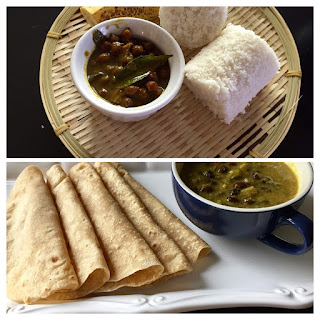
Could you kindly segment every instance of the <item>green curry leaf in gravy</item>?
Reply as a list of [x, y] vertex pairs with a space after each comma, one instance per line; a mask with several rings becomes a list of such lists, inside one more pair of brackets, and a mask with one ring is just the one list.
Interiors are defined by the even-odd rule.
[[116, 79], [116, 88], [122, 89], [133, 83], [137, 82], [148, 76], [152, 72], [160, 66], [164, 62], [168, 60], [173, 55], [163, 55], [157, 56], [148, 55], [144, 56], [140, 56], [136, 58], [129, 62], [117, 76]]
[[93, 41], [97, 47], [100, 47], [103, 42], [107, 40], [107, 37], [102, 34], [99, 30], [95, 30], [93, 33]]
[[91, 82], [97, 78], [99, 76], [105, 75], [106, 74], [102, 72], [98, 72], [94, 74], [88, 76], [88, 81]]
[[139, 75], [128, 80], [126, 81], [128, 82], [123, 82], [119, 85], [120, 84], [116, 85], [116, 88], [121, 89], [126, 87], [143, 79], [147, 77], [151, 72], [149, 71], [141, 75]]

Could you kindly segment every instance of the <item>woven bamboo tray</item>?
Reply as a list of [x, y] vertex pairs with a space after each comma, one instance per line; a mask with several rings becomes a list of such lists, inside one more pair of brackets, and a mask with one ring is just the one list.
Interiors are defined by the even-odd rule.
[[[69, 7], [64, 9], [54, 22], [47, 36], [42, 53], [40, 69], [40, 89], [44, 107], [53, 129], [62, 141], [75, 157], [126, 158], [155, 158], [224, 157], [269, 157], [285, 137], [293, 121], [299, 99], [301, 79], [301, 70], [298, 52], [293, 38], [284, 20], [274, 7], [229, 7], [228, 21], [252, 30], [266, 40], [276, 53], [281, 65], [281, 70], [274, 78], [252, 101], [245, 114], [240, 116], [228, 126], [216, 119], [210, 111], [195, 99], [191, 91], [184, 84], [174, 101], [146, 120], [134, 123], [125, 123], [114, 121], [100, 113], [81, 97], [73, 83], [70, 72], [70, 57], [77, 41], [90, 27], [81, 15], [78, 7]], [[197, 51], [185, 49], [184, 54], [187, 62]]]

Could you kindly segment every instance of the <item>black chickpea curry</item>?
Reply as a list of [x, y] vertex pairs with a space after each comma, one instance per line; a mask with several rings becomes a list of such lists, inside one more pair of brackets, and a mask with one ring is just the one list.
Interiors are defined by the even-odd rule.
[[223, 163], [184, 163], [180, 173], [180, 177], [187, 186], [196, 193], [205, 198], [216, 203], [229, 206], [243, 208], [256, 208], [267, 207], [283, 203], [295, 197], [298, 191], [298, 181], [296, 175], [287, 164], [278, 162], [271, 162], [265, 163], [251, 162]]
[[114, 104], [124, 107], [136, 107], [147, 104], [159, 97], [167, 86], [170, 75], [170, 69], [168, 61], [171, 55], [165, 55], [151, 42], [135, 38], [128, 27], [119, 35], [111, 34], [107, 37], [97, 30], [93, 34], [93, 40], [96, 46], [88, 61], [87, 68], [87, 72], [88, 80], [92, 88], [104, 99]]

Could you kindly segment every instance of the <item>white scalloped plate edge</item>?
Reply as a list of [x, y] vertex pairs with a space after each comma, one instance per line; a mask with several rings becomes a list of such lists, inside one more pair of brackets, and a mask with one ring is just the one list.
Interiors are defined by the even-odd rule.
[[199, 290], [183, 292], [175, 292], [158, 294], [150, 296], [142, 295], [106, 296], [93, 297], [76, 301], [55, 304], [25, 305], [15, 303], [8, 299], [7, 313], [80, 313], [84, 312], [89, 313], [119, 313], [120, 308], [122, 313], [175, 312], [179, 312], [204, 309], [249, 306], [255, 306], [276, 307], [297, 309], [310, 307], [313, 303], [313, 290], [299, 287], [292, 290], [285, 288], [277, 288], [272, 292], [265, 292], [259, 291], [255, 292], [251, 292], [227, 290]]

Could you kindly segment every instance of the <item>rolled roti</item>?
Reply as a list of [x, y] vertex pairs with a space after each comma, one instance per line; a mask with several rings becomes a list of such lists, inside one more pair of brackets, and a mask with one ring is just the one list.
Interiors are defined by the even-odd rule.
[[162, 277], [166, 276], [166, 278], [176, 275], [192, 271], [192, 268], [187, 258], [177, 245], [159, 225], [155, 221], [151, 216], [132, 189], [126, 182], [117, 170], [109, 163], [96, 162], [94, 166], [109, 191], [113, 197], [119, 204], [121, 208], [131, 222], [152, 249], [164, 267], [164, 271]]
[[114, 290], [124, 286], [136, 287], [148, 284], [156, 280], [162, 275], [164, 268], [156, 256], [122, 211], [119, 205], [113, 198], [108, 191], [97, 173], [89, 163], [80, 163], [71, 168], [68, 174], [76, 189], [92, 223], [108, 264], [111, 275], [109, 281], [100, 288], [98, 292], [106, 292]]
[[9, 298], [29, 304], [41, 299], [45, 299], [56, 292], [68, 290], [75, 290], [79, 285], [78, 279], [70, 259], [64, 237], [61, 227], [57, 210], [49, 190], [44, 180], [40, 169], [34, 166], [29, 166], [20, 174], [14, 186], [7, 203], [7, 294]]
[[79, 280], [79, 287], [73, 291], [56, 293], [47, 298], [52, 300], [75, 299], [84, 296], [96, 290], [109, 280], [110, 274], [107, 264], [92, 225], [72, 183], [59, 164], [51, 167], [46, 174], [48, 183], [50, 190], [54, 197], [56, 205], [58, 209], [62, 226], [69, 249], [69, 254]]
[[132, 177], [122, 166], [117, 163], [111, 163], [118, 171], [124, 179], [137, 195], [152, 217], [163, 230], [174, 240], [191, 263], [194, 264], [198, 259], [198, 258], [207, 254], [211, 251], [210, 246], [180, 220], [153, 195]]

